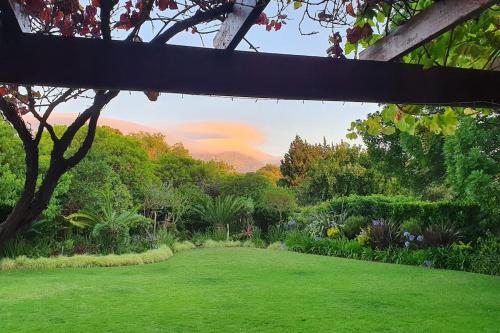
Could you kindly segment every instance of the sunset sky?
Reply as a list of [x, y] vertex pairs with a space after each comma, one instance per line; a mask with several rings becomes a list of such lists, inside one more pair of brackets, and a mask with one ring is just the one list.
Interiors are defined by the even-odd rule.
[[[253, 99], [193, 96], [174, 94], [162, 94], [157, 102], [150, 102], [143, 93], [122, 92], [106, 109], [103, 116], [135, 123], [163, 132], [167, 135], [167, 141], [191, 141], [190, 148], [196, 145], [201, 149], [234, 150], [250, 151], [277, 156], [282, 156], [287, 149], [291, 140], [297, 134], [312, 142], [320, 142], [324, 135], [328, 141], [338, 142], [345, 138], [346, 130], [352, 121], [378, 109], [376, 104], [311, 101], [257, 100]], [[278, 32], [267, 32], [263, 26], [254, 26], [246, 37], [263, 52], [325, 56], [328, 46], [328, 31], [319, 29], [315, 26], [306, 26], [310, 31], [320, 30], [320, 33], [310, 36], [301, 36], [298, 30], [298, 18], [294, 18]], [[187, 32], [176, 36], [171, 43], [185, 45], [202, 46], [199, 36]], [[204, 36], [205, 47], [212, 47], [213, 35]], [[81, 109], [81, 105], [77, 106], [69, 104], [63, 110], [74, 112]], [[248, 46], [243, 41], [238, 49], [248, 50]], [[264, 80], [267, 73], [262, 73]]]

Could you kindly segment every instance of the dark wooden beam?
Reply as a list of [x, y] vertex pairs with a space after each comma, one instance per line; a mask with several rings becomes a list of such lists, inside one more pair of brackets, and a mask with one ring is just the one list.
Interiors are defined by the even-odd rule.
[[15, 0], [0, 0], [0, 13], [1, 29], [6, 33], [11, 34], [15, 34], [26, 33], [31, 31], [29, 18], [23, 7]]
[[257, 19], [269, 2], [269, 0], [236, 0], [231, 13], [230, 12], [221, 26], [213, 41], [214, 47], [220, 49], [234, 50], [244, 37], [249, 30], [255, 23]]
[[412, 51], [430, 40], [431, 40], [457, 25], [491, 7], [493, 4], [498, 3], [498, 0], [442, 0], [436, 2], [431, 6], [413, 17], [409, 21], [378, 41], [374, 44], [361, 52], [359, 58], [362, 60], [370, 60], [385, 61], [396, 60]]
[[111, 41], [25, 34], [8, 40], [0, 40], [2, 50], [7, 50], [0, 53], [0, 82], [15, 84], [144, 91], [156, 91], [188, 94], [233, 96], [280, 99], [371, 102], [388, 103], [494, 106], [500, 104], [500, 72], [437, 67], [424, 70], [421, 66], [387, 62], [346, 60], [318, 57], [272, 54], [199, 48], [169, 45], [152, 45], [146, 43]]

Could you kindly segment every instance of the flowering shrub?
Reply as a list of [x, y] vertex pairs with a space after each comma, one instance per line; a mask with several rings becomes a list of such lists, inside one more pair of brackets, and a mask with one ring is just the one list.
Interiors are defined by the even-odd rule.
[[375, 249], [385, 249], [392, 246], [392, 247], [401, 245], [402, 241], [399, 229], [399, 226], [388, 221], [380, 219], [381, 220], [373, 220], [371, 225], [367, 227], [366, 231], [369, 236], [368, 242], [371, 247]]
[[340, 234], [340, 229], [337, 227], [332, 226], [327, 229], [327, 236], [331, 238], [338, 237]]
[[424, 238], [422, 235], [417, 235], [419, 236], [414, 235], [407, 231], [406, 230], [403, 234], [404, 238], [406, 239], [404, 243], [405, 247], [408, 248], [412, 247], [416, 247], [423, 242]]

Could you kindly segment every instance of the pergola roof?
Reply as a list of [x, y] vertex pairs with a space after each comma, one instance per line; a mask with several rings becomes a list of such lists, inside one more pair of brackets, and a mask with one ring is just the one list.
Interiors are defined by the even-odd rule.
[[[304, 100], [347, 101], [412, 104], [430, 104], [491, 107], [500, 104], [500, 72], [494, 71], [436, 67], [425, 69], [421, 66], [384, 61], [356, 60], [260, 53], [131, 42], [48, 36], [21, 32], [19, 17], [9, 4], [9, 0], [2, 0], [2, 25], [0, 61], [0, 83], [104, 89], [171, 92], [176, 93]], [[235, 29], [223, 25], [225, 41], [218, 44], [234, 47], [241, 39], [255, 19], [255, 12], [251, 11], [239, 18], [228, 19], [226, 23], [240, 27]], [[490, 5], [490, 0], [470, 0], [483, 9]], [[460, 14], [456, 20], [450, 20], [450, 25], [468, 17]], [[478, 7], [469, 7], [470, 11], [477, 12]], [[262, 11], [262, 7], [255, 6], [255, 11]], [[384, 39], [376, 47], [380, 50]], [[416, 48], [414, 42], [408, 49]]]

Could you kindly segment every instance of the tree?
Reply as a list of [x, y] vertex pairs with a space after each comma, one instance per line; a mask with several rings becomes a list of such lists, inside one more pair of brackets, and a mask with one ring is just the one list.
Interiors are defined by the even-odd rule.
[[363, 195], [382, 192], [385, 184], [385, 178], [374, 170], [366, 152], [359, 146], [352, 146], [346, 143], [341, 143], [336, 145], [331, 146], [327, 157], [316, 161], [310, 164], [303, 182], [299, 186], [297, 190], [300, 201], [307, 204], [313, 203], [330, 199], [336, 196], [345, 196], [353, 194]]
[[[31, 224], [47, 206], [61, 177], [80, 162], [88, 153], [94, 140], [98, 118], [106, 105], [119, 94], [119, 91], [92, 91], [81, 89], [58, 89], [50, 87], [21, 87], [9, 85], [0, 87], [0, 109], [3, 116], [16, 131], [22, 142], [25, 155], [25, 176], [23, 189], [19, 199], [9, 215], [0, 225], [0, 247], [22, 227]], [[125, 39], [129, 41], [144, 41], [141, 37], [141, 28], [150, 24], [163, 24], [164, 28], [156, 31], [150, 43], [162, 45], [168, 42], [175, 35], [190, 28], [196, 34], [196, 25], [221, 19], [231, 10], [232, 4], [217, 0], [201, 2], [191, 1], [180, 3], [174, 1], [162, 0], [113, 1], [109, 0], [93, 1], [85, 7], [81, 7], [78, 1], [34, 1], [18, 0], [30, 15], [34, 32], [110, 40], [124, 35], [116, 30], [127, 31]], [[89, 106], [78, 115], [74, 121], [61, 135], [57, 135], [49, 121], [51, 113], [62, 104], [77, 97], [84, 97], [91, 101]], [[53, 144], [48, 168], [42, 176], [39, 163], [39, 146], [44, 132], [48, 133]], [[33, 132], [22, 116], [28, 113], [32, 114], [40, 123]], [[71, 151], [76, 135], [80, 132], [86, 123], [88, 123], [81, 145]], [[155, 92], [145, 92], [149, 100], [156, 100], [159, 94]], [[165, 10], [171, 15], [164, 15]]]
[[368, 156], [374, 168], [386, 177], [393, 177], [401, 189], [401, 194], [408, 193], [426, 198], [432, 198], [439, 199], [432, 191], [443, 187], [445, 179], [445, 164], [443, 150], [445, 139], [445, 135], [432, 133], [428, 128], [418, 125], [412, 134], [396, 129], [394, 133], [390, 134], [379, 133], [374, 136], [366, 132], [361, 132], [360, 134], [367, 148]]
[[296, 186], [300, 184], [305, 176], [308, 167], [310, 163], [324, 156], [326, 150], [320, 145], [312, 145], [308, 143], [299, 136], [297, 135], [291, 143], [288, 152], [284, 155], [284, 159], [281, 162], [280, 169], [286, 183], [291, 186]]
[[462, 119], [455, 135], [447, 138], [444, 147], [447, 176], [447, 181], [457, 198], [477, 203], [482, 209], [497, 219], [497, 229], [500, 212], [500, 127], [498, 115], [489, 117], [469, 118]]
[[256, 173], [261, 175], [265, 177], [269, 180], [270, 180], [275, 186], [278, 182], [283, 176], [281, 172], [280, 167], [272, 164], [266, 164], [266, 165], [257, 170]]
[[147, 151], [149, 159], [153, 160], [157, 160], [160, 156], [167, 153], [171, 151], [171, 147], [166, 143], [165, 135], [158, 133], [138, 132], [140, 133], [133, 133], [128, 136], [134, 138], [139, 141], [142, 147]]
[[296, 201], [294, 195], [288, 189], [277, 187], [268, 189], [264, 192], [262, 196], [261, 201], [262, 208], [273, 213], [278, 213], [279, 219], [279, 223], [281, 224], [285, 215], [291, 212], [296, 206]]
[[244, 197], [251, 198], [254, 202], [258, 202], [263, 192], [274, 185], [265, 177], [261, 175], [256, 173], [250, 172], [250, 173], [230, 175], [226, 175], [222, 180], [220, 194], [224, 196]]

